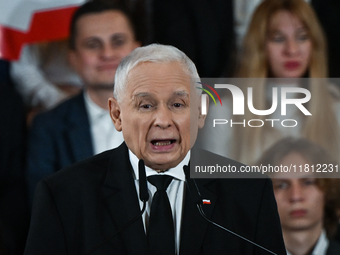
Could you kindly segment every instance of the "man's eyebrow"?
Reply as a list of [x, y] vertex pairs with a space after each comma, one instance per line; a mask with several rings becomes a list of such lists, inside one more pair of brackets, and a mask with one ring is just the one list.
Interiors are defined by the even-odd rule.
[[[141, 92], [134, 94], [133, 97], [134, 98], [148, 97], [153, 95], [152, 93], [146, 92]], [[187, 97], [189, 98], [189, 93], [185, 91], [177, 91], [173, 92], [173, 94], [174, 96]]]
[[124, 37], [125, 37], [127, 36], [123, 33], [116, 33], [112, 35], [111, 38], [113, 40], [120, 39]]
[[86, 42], [99, 41], [100, 43], [101, 39], [100, 38], [94, 35], [92, 36], [87, 37], [83, 40], [86, 44]]
[[189, 97], [189, 93], [185, 91], [175, 91], [173, 94], [177, 96], [186, 97], [190, 98]]
[[275, 181], [277, 182], [282, 181], [286, 181], [284, 182], [290, 181], [290, 178], [277, 178], [273, 177], [272, 181], [274, 182]]
[[153, 95], [151, 93], [145, 92], [141, 92], [134, 94], [133, 97], [134, 98], [147, 97]]

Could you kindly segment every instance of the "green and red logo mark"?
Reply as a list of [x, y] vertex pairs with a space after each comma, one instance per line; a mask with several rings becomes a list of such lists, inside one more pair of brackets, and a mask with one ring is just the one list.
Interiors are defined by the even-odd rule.
[[[220, 97], [214, 88], [207, 84], [202, 83], [200, 82], [196, 82], [203, 85], [201, 86], [205, 86], [211, 90], [217, 97], [218, 98], [221, 105], [222, 107], [222, 102]], [[217, 105], [216, 101], [213, 95], [209, 90], [199, 87], [196, 88], [200, 89], [205, 92], [211, 97], [215, 104], [216, 105]]]

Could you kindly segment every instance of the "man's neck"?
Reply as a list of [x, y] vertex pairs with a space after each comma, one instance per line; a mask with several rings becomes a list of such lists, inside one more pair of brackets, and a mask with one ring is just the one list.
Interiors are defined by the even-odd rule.
[[113, 96], [113, 93], [112, 89], [95, 89], [87, 88], [86, 90], [92, 101], [97, 105], [102, 108], [106, 110], [109, 110], [108, 99]]
[[316, 226], [313, 230], [310, 229], [298, 231], [296, 230], [284, 230], [283, 228], [283, 235], [286, 248], [292, 255], [306, 255], [310, 253], [316, 244], [322, 232], [322, 226], [320, 223], [320, 226]]

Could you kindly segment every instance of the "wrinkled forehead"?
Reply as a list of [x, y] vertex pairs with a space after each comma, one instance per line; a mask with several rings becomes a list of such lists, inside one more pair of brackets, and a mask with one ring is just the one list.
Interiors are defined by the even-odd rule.
[[171, 87], [177, 87], [181, 85], [186, 87], [190, 90], [187, 92], [193, 92], [193, 89], [195, 89], [195, 80], [191, 78], [190, 73], [186, 67], [182, 62], [176, 61], [141, 61], [131, 68], [127, 75], [125, 89], [131, 89], [131, 86], [135, 87], [148, 85], [152, 85], [152, 87], [158, 86], [162, 86], [165, 84]]

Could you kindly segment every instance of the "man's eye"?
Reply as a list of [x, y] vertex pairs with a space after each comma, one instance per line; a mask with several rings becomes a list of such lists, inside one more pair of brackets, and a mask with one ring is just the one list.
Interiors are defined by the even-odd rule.
[[279, 182], [281, 183], [276, 183], [274, 187], [276, 189], [287, 189], [288, 188], [288, 184], [284, 182]]
[[314, 185], [315, 183], [315, 179], [305, 179], [303, 182], [304, 185], [307, 186]]
[[140, 105], [140, 108], [144, 109], [148, 109], [152, 108], [152, 105], [150, 104], [144, 104]]
[[182, 107], [184, 105], [180, 103], [174, 103], [173, 106], [177, 108]]
[[120, 39], [116, 39], [113, 41], [113, 45], [114, 47], [118, 47], [124, 45], [126, 41], [125, 39], [121, 38]]
[[127, 35], [121, 34], [116, 34], [112, 37], [111, 42], [112, 46], [115, 47], [119, 47], [125, 45], [128, 40], [129, 39], [125, 36]]
[[99, 49], [100, 48], [100, 44], [96, 42], [87, 42], [85, 46], [89, 49]]

